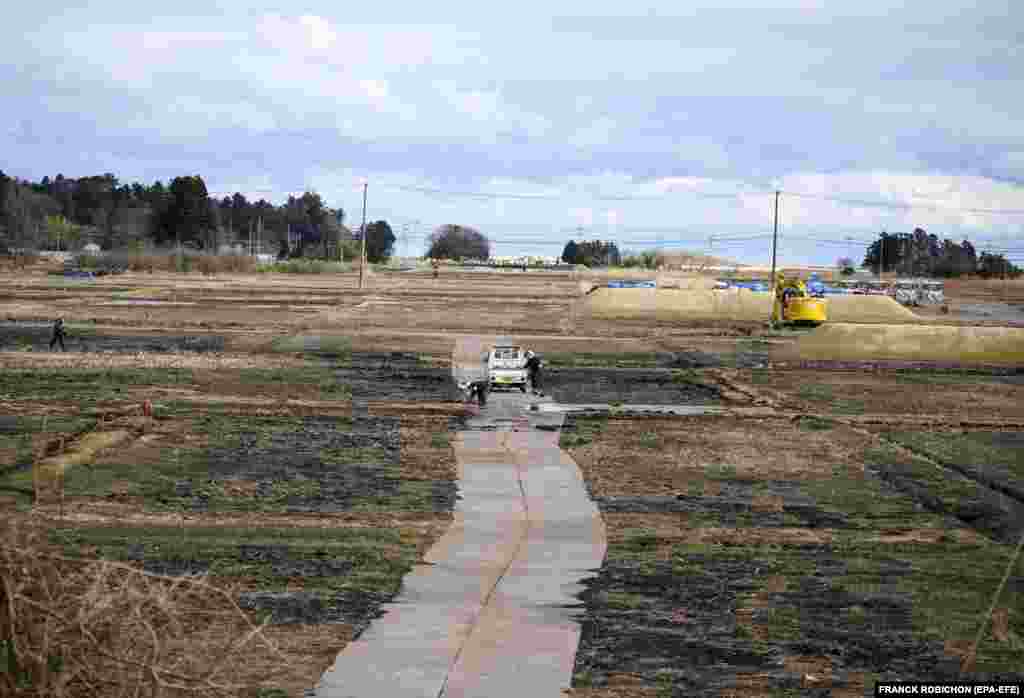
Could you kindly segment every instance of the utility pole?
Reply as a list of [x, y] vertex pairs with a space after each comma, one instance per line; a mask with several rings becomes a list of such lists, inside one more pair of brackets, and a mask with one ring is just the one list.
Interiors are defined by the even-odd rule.
[[777, 247], [778, 215], [780, 190], [775, 192], [773, 235], [772, 256], [771, 275], [770, 279], [773, 304], [773, 315], [776, 291], [776, 255]]
[[884, 269], [884, 262], [885, 242], [886, 234], [883, 230], [881, 234], [880, 249], [880, 257], [879, 276], [879, 280], [883, 279], [882, 278], [882, 274]]
[[362, 291], [364, 282], [364, 272], [366, 257], [366, 206], [368, 182], [364, 182], [362, 217], [361, 234], [361, 253], [360, 264], [359, 287]]

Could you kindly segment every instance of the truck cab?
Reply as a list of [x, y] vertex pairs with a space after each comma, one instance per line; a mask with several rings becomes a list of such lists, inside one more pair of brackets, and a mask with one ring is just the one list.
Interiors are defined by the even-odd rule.
[[491, 387], [518, 387], [523, 392], [527, 390], [528, 374], [525, 366], [526, 362], [525, 350], [521, 346], [515, 345], [495, 345], [488, 354], [488, 370]]

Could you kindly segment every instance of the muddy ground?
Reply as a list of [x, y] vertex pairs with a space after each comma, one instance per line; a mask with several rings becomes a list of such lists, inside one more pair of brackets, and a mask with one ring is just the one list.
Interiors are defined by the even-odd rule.
[[[601, 573], [587, 581], [583, 601], [583, 632], [572, 685], [584, 696], [655, 695], [871, 695], [873, 680], [956, 679], [964, 650], [1004, 571], [1008, 552], [1024, 530], [1023, 502], [996, 492], [982, 482], [946, 469], [931, 456], [942, 452], [951, 463], [984, 454], [988, 473], [1015, 473], [1019, 457], [1011, 451], [1021, 432], [990, 432], [983, 440], [986, 451], [941, 452], [945, 439], [916, 444], [926, 456], [891, 448], [887, 437], [848, 428], [835, 421], [771, 419], [737, 421], [735, 417], [642, 418], [568, 417], [561, 441], [579, 464], [608, 527], [609, 550]], [[1017, 567], [998, 605], [1008, 610], [1006, 629], [985, 637], [974, 679], [1022, 680], [1019, 668], [1024, 657], [1024, 569]]]
[[563, 368], [545, 370], [542, 377], [544, 390], [558, 402], [569, 404], [618, 402], [644, 404], [711, 404], [720, 401], [720, 393], [715, 387], [691, 380], [687, 377], [670, 369]]
[[[378, 274], [359, 292], [353, 274], [322, 278], [123, 276], [76, 286], [46, 279], [12, 280], [2, 292], [10, 320], [0, 321], [0, 346], [8, 378], [0, 382], [0, 435], [17, 444], [0, 446], [0, 486], [31, 488], [28, 469], [39, 447], [72, 448], [76, 435], [100, 428], [99, 414], [153, 397], [159, 415], [140, 437], [69, 472], [63, 523], [54, 508], [36, 511], [53, 522], [54, 540], [70, 552], [127, 560], [163, 573], [206, 572], [219, 583], [240, 585], [240, 603], [271, 623], [307, 679], [287, 686], [288, 695], [302, 695], [347, 641], [359, 634], [400, 587], [400, 579], [448, 524], [457, 493], [450, 439], [466, 415], [448, 366], [454, 332], [522, 334], [548, 360], [545, 387], [560, 402], [763, 406], [761, 416], [568, 418], [561, 442], [577, 461], [606, 521], [610, 543], [607, 559], [582, 596], [583, 629], [573, 686], [589, 698], [667, 695], [866, 695], [880, 677], [951, 677], [1005, 567], [1009, 543], [1022, 528], [1020, 429], [999, 424], [1024, 422], [1020, 377], [1014, 371], [897, 371], [897, 366], [820, 364], [771, 365], [770, 350], [781, 338], [752, 323], [617, 323], [576, 317], [570, 300], [579, 280], [573, 274], [498, 276], [455, 273], [433, 280], [429, 274]], [[979, 675], [1004, 675], [1024, 665], [1024, 570], [1014, 571], [979, 653]], [[49, 319], [70, 310], [99, 322], [72, 324], [68, 349], [85, 362], [68, 367], [20, 357], [48, 353]], [[948, 426], [963, 415], [995, 424], [986, 429]], [[909, 415], [935, 416], [941, 427], [899, 421]], [[144, 358], [181, 357], [173, 366]], [[29, 507], [24, 493], [14, 495], [17, 508]], [[852, 419], [878, 417], [865, 427]]]

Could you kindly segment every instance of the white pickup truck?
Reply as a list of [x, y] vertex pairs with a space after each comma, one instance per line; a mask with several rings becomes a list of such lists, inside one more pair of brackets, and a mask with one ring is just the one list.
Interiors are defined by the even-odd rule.
[[522, 392], [527, 391], [528, 373], [526, 367], [526, 356], [522, 347], [514, 345], [495, 345], [488, 355], [488, 369], [491, 387], [519, 387]]

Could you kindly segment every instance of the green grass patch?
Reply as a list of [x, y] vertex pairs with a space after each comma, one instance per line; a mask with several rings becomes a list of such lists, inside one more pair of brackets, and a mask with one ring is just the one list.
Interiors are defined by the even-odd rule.
[[651, 449], [655, 449], [660, 447], [661, 441], [656, 432], [644, 432], [640, 434], [639, 442], [641, 447]]
[[[915, 543], [883, 544], [863, 540], [839, 539], [833, 546], [837, 554], [847, 561], [851, 571], [842, 586], [847, 590], [878, 594], [884, 580], [887, 588], [909, 595], [912, 602], [914, 630], [922, 636], [935, 641], [972, 639], [999, 583], [1014, 547], [985, 541], [970, 544], [942, 541], [932, 544]], [[1005, 588], [997, 606], [1009, 609], [1009, 640], [1001, 643], [993, 638], [990, 627], [979, 649], [978, 671], [1014, 671], [1024, 664], [1024, 592], [1020, 585], [1011, 583]], [[895, 578], [881, 574], [882, 565], [898, 559], [910, 563], [910, 571]], [[845, 612], [851, 623], [863, 623], [864, 609], [854, 605]], [[1014, 576], [1024, 575], [1024, 566], [1019, 561]]]
[[[423, 480], [402, 480], [398, 482], [397, 492], [382, 493], [378, 495], [360, 497], [358, 501], [353, 504], [351, 510], [355, 512], [408, 511], [432, 512], [437, 510], [434, 500], [435, 494], [433, 481]], [[396, 468], [387, 472], [397, 479], [400, 471]]]
[[781, 606], [769, 609], [767, 624], [769, 639], [776, 641], [791, 641], [800, 638], [800, 619], [798, 609], [791, 607]]
[[610, 368], [654, 368], [659, 366], [661, 358], [657, 353], [646, 352], [603, 353], [599, 352], [549, 352], [544, 354], [544, 361], [550, 367], [575, 368], [593, 367]]
[[861, 414], [865, 412], [866, 406], [863, 401], [849, 398], [837, 397], [832, 386], [820, 383], [804, 383], [799, 386], [796, 393], [798, 398], [803, 400], [821, 405], [838, 414]]
[[351, 398], [351, 386], [338, 380], [330, 367], [324, 366], [309, 365], [300, 367], [267, 369], [249, 368], [239, 370], [239, 379], [243, 384], [259, 386], [270, 394], [283, 392], [292, 386], [314, 386], [318, 388], [321, 399], [328, 400], [347, 399]]
[[701, 372], [695, 369], [672, 369], [672, 382], [676, 384], [684, 384], [702, 386], [706, 385], [702, 378]]
[[346, 359], [352, 356], [352, 345], [350, 337], [343, 335], [305, 334], [281, 337], [273, 341], [270, 346], [270, 351], [278, 353], [306, 353]]
[[268, 264], [259, 264], [256, 268], [256, 272], [265, 273], [308, 274], [337, 273], [343, 273], [351, 271], [351, 265], [341, 262], [311, 259], [292, 259], [279, 261]]
[[[846, 515], [849, 524], [856, 529], [872, 529], [888, 527], [901, 528], [908, 527], [927, 528], [941, 525], [941, 519], [936, 515], [920, 510], [915, 501], [904, 493], [895, 490], [867, 473], [863, 478], [852, 475], [846, 466], [837, 464], [833, 468], [830, 478], [800, 481], [800, 490], [813, 498], [818, 506], [826, 511]], [[872, 449], [866, 455], [869, 464], [890, 463], [891, 449]]]
[[894, 446], [884, 443], [878, 447], [870, 448], [865, 454], [866, 465], [913, 480], [914, 485], [923, 486], [931, 494], [939, 498], [947, 509], [955, 512], [962, 501], [983, 498], [987, 495], [986, 489], [975, 481], [940, 467], [920, 457], [897, 450]]
[[827, 418], [820, 417], [813, 415], [803, 415], [798, 422], [798, 428], [805, 431], [826, 431], [835, 428], [837, 425], [835, 421]]
[[749, 376], [748, 378], [751, 384], [756, 385], [766, 385], [770, 383], [770, 371], [766, 369], [755, 368], [750, 370]]
[[643, 607], [647, 604], [648, 600], [644, 595], [626, 592], [607, 591], [600, 594], [600, 601], [604, 604], [611, 608], [621, 610], [635, 610]]
[[560, 434], [559, 447], [565, 449], [581, 447], [591, 444], [596, 436], [602, 433], [607, 423], [607, 417], [603, 416], [573, 418], [572, 427], [567, 429], [563, 428]]
[[[82, 545], [96, 546], [101, 558], [128, 561], [133, 550], [141, 550], [145, 559], [170, 564], [196, 562], [206, 563], [211, 574], [245, 578], [256, 583], [262, 591], [283, 591], [292, 575], [280, 567], [280, 560], [268, 560], [246, 554], [243, 546], [272, 546], [283, 551], [288, 566], [305, 570], [302, 576], [305, 589], [327, 595], [346, 589], [390, 593], [397, 592], [403, 575], [417, 559], [415, 541], [404, 539], [397, 530], [381, 528], [335, 529], [198, 527], [154, 526], [127, 527], [84, 527], [52, 531], [52, 539], [70, 555], [79, 555]], [[353, 566], [347, 574], [316, 574], [316, 565], [303, 565], [325, 559], [349, 561]]]
[[78, 404], [122, 398], [132, 388], [138, 386], [171, 386], [190, 385], [194, 382], [192, 370], [183, 368], [137, 368], [91, 369], [61, 368], [57, 369], [8, 369], [0, 373], [0, 398], [11, 400], [55, 400]]
[[937, 461], [966, 468], [979, 474], [1005, 482], [1024, 482], [1024, 439], [1018, 439], [1014, 442], [1004, 443], [1009, 435], [1004, 435], [998, 432], [971, 432], [960, 434], [921, 431], [917, 432], [896, 431], [887, 433], [887, 437], [909, 448], [925, 453]]
[[[116, 481], [123, 484], [129, 496], [141, 497], [147, 510], [172, 511], [193, 507], [196, 496], [205, 498], [205, 506], [212, 511], [253, 511], [278, 512], [286, 510], [294, 500], [315, 498], [321, 495], [321, 482], [310, 473], [303, 477], [281, 469], [269, 486], [263, 485], [258, 494], [245, 494], [226, 487], [227, 481], [235, 478], [227, 472], [212, 476], [210, 465], [211, 453], [221, 460], [237, 451], [239, 455], [239, 478], [245, 479], [245, 453], [256, 454], [264, 461], [273, 462], [277, 455], [285, 456], [308, 425], [302, 417], [248, 417], [212, 411], [187, 421], [182, 430], [201, 437], [200, 443], [182, 442], [182, 445], [129, 451], [127, 457], [116, 451], [100, 458], [98, 462], [88, 463], [69, 469], [66, 474], [65, 491], [69, 496], [109, 496]], [[399, 470], [385, 449], [375, 446], [325, 446], [312, 452], [326, 469], [339, 469], [355, 465], [380, 469], [380, 477], [399, 478]], [[421, 490], [426, 483], [401, 483], [398, 495], [379, 495], [366, 503], [374, 509], [403, 508], [431, 509], [429, 494]], [[352, 419], [340, 418], [332, 421], [328, 428], [345, 432], [352, 427]], [[31, 487], [31, 470], [25, 470], [6, 479], [12, 483], [21, 478], [24, 486]], [[187, 492], [178, 491], [179, 483], [187, 483]]]
[[735, 465], [722, 463], [710, 463], [705, 465], [704, 470], [704, 478], [710, 480], [735, 480], [737, 477], [737, 469]]
[[430, 444], [432, 448], [442, 449], [451, 447], [450, 433], [445, 432], [436, 432], [431, 435]]

